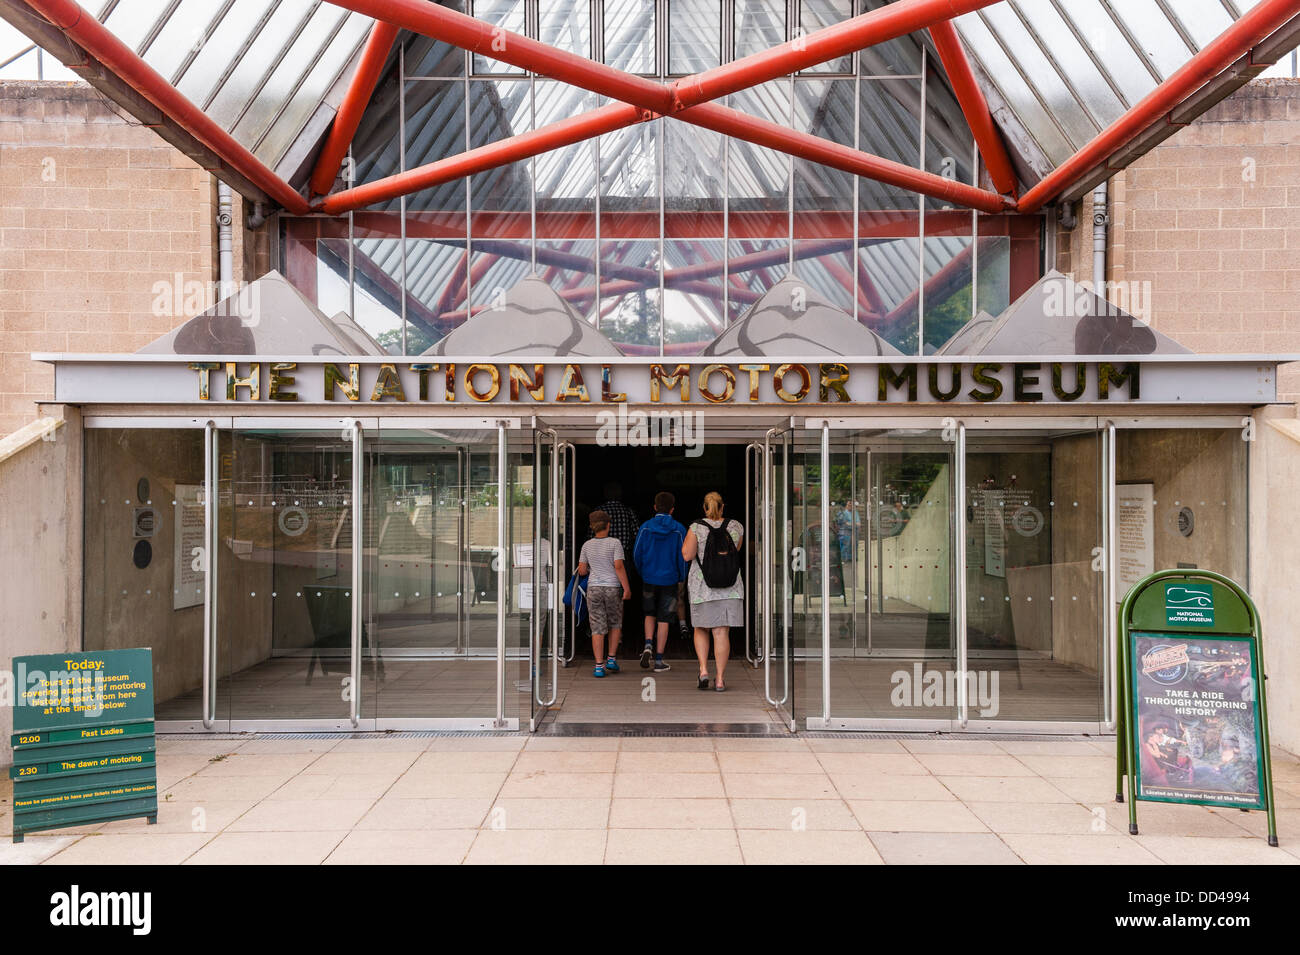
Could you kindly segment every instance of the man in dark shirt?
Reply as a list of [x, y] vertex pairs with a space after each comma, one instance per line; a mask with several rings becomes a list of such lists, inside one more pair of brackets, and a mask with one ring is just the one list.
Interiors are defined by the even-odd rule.
[[606, 512], [610, 521], [610, 535], [622, 543], [625, 554], [631, 555], [639, 526], [639, 522], [634, 511], [621, 501], [622, 489], [618, 483], [611, 481], [604, 486], [603, 492], [605, 500], [597, 509]]

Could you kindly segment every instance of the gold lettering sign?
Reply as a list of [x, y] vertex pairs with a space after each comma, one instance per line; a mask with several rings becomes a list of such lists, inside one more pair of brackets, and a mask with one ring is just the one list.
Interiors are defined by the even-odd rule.
[[975, 364], [972, 370], [972, 378], [976, 384], [987, 390], [973, 389], [969, 392], [969, 397], [975, 401], [984, 402], [993, 402], [998, 400], [1003, 392], [1003, 386], [1000, 380], [992, 376], [1002, 369], [1000, 364], [993, 363], [991, 364]]
[[690, 372], [690, 365], [678, 364], [671, 374], [666, 373], [664, 367], [658, 364], [651, 364], [650, 369], [650, 401], [655, 402], [660, 402], [661, 385], [666, 386], [669, 391], [680, 386], [681, 402], [689, 402]]
[[237, 388], [244, 387], [249, 388], [249, 399], [253, 401], [259, 400], [260, 394], [260, 364], [256, 363], [250, 364], [249, 375], [245, 378], [238, 378], [236, 370], [236, 362], [226, 362], [226, 398], [231, 401], [236, 400]]
[[849, 376], [849, 370], [847, 365], [840, 363], [820, 364], [819, 401], [824, 402], [830, 402], [830, 392], [836, 393], [836, 401], [847, 402], [851, 400], [847, 393], [846, 386]]
[[190, 369], [198, 372], [199, 386], [199, 399], [205, 401], [210, 400], [210, 372], [220, 367], [220, 362], [195, 362], [188, 365]]
[[418, 392], [420, 401], [427, 401], [429, 397], [428, 386], [428, 378], [429, 372], [439, 370], [439, 364], [421, 363], [410, 364], [409, 368], [417, 373], [418, 379]]
[[[735, 374], [728, 366], [721, 364], [709, 364], [700, 372], [697, 388], [701, 395], [708, 401], [714, 403], [730, 402], [734, 396], [736, 381]], [[724, 381], [724, 387], [722, 393], [715, 393], [709, 389], [710, 377], [715, 374], [722, 374]]]
[[269, 389], [269, 399], [276, 401], [298, 401], [298, 393], [285, 390], [285, 386], [293, 385], [296, 379], [292, 376], [288, 376], [282, 373], [297, 369], [297, 362], [279, 362], [270, 364]]
[[379, 372], [370, 399], [372, 401], [380, 401], [386, 398], [393, 398], [401, 403], [406, 401], [404, 390], [394, 364], [390, 363], [384, 363], [379, 366]]
[[[781, 400], [788, 402], [797, 402], [802, 400], [809, 392], [812, 383], [811, 374], [805, 365], [794, 363], [788, 363], [778, 366], [774, 375], [774, 385], [776, 393]], [[791, 373], [796, 373], [800, 375], [802, 382], [801, 387], [795, 392], [788, 391], [785, 387], [785, 379]]]
[[358, 363], [349, 363], [349, 376], [345, 379], [341, 370], [336, 364], [326, 363], [323, 367], [324, 398], [328, 401], [334, 400], [335, 387], [341, 391], [347, 400], [355, 402], [360, 399], [359, 368]]
[[562, 402], [575, 398], [584, 403], [590, 401], [589, 394], [585, 386], [580, 366], [567, 363], [561, 383], [560, 391], [557, 395], [557, 400]]
[[1068, 391], [1064, 388], [1063, 379], [1063, 363], [1052, 363], [1051, 369], [1053, 394], [1061, 401], [1073, 401], [1082, 396], [1086, 388], [1086, 367], [1079, 364], [1074, 365], [1075, 375], [1075, 384], [1073, 390]]
[[738, 366], [741, 371], [748, 372], [749, 380], [749, 400], [752, 402], [757, 402], [760, 396], [759, 385], [759, 373], [768, 371], [770, 367], [768, 364], [743, 364]]
[[907, 400], [914, 403], [917, 399], [917, 371], [915, 365], [905, 365], [902, 370], [896, 372], [892, 365], [882, 364], [879, 369], [878, 376], [878, 401], [883, 402], [888, 401], [890, 388], [907, 388]]
[[612, 371], [611, 366], [607, 364], [602, 364], [602, 401], [607, 402], [626, 402], [626, 393], [614, 392], [612, 388]]
[[520, 390], [521, 384], [534, 401], [545, 401], [544, 365], [539, 363], [533, 366], [533, 373], [531, 378], [522, 366], [515, 364], [509, 364], [509, 395], [511, 401], [518, 401], [520, 397]]
[[[464, 376], [464, 383], [467, 394], [476, 401], [484, 402], [493, 400], [500, 391], [500, 373], [495, 364], [475, 364], [467, 366]], [[484, 373], [489, 376], [490, 386], [488, 392], [480, 392], [476, 386], [476, 376]]]

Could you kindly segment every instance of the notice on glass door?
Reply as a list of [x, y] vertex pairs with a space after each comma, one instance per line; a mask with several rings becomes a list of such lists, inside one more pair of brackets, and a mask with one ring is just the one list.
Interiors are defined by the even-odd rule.
[[1115, 543], [1116, 551], [1117, 599], [1121, 600], [1137, 582], [1154, 572], [1154, 529], [1153, 484], [1120, 484], [1116, 489], [1117, 512], [1116, 519], [1117, 538]]
[[178, 610], [202, 604], [205, 575], [204, 531], [205, 527], [202, 485], [177, 484], [175, 490], [175, 507], [173, 545], [173, 609]]

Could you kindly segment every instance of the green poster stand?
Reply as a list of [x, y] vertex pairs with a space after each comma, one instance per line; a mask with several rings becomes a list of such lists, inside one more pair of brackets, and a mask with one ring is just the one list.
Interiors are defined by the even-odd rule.
[[[1136, 801], [1182, 803], [1267, 811], [1268, 845], [1278, 847], [1259, 614], [1248, 593], [1229, 578], [1206, 570], [1164, 570], [1151, 574], [1133, 586], [1120, 604], [1117, 655], [1120, 672], [1117, 712], [1117, 755], [1116, 802], [1122, 802], [1127, 777], [1130, 835], [1137, 835]], [[1210, 728], [1188, 738], [1166, 734], [1168, 728], [1180, 728], [1185, 712], [1188, 725]], [[1225, 722], [1240, 736], [1247, 727], [1254, 731], [1247, 747], [1238, 740], [1220, 739]], [[1204, 750], [1211, 734], [1222, 763], [1209, 765]], [[1253, 749], [1253, 775], [1242, 775], [1252, 768], [1241, 756], [1245, 748]], [[1150, 741], [1141, 739], [1144, 729], [1152, 733]]]

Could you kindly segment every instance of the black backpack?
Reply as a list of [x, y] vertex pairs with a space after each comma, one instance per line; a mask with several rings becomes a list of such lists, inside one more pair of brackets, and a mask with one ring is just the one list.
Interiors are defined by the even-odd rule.
[[728, 528], [731, 521], [727, 521], [717, 528], [705, 524], [701, 524], [707, 531], [707, 538], [704, 547], [697, 552], [696, 560], [707, 586], [711, 589], [723, 589], [731, 587], [736, 581], [741, 567], [741, 558]]

